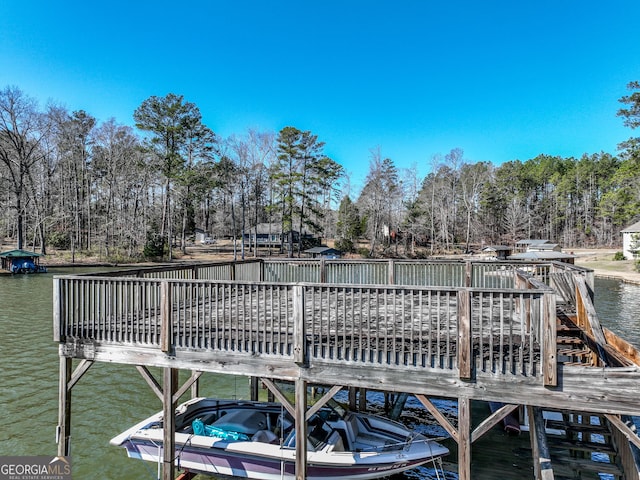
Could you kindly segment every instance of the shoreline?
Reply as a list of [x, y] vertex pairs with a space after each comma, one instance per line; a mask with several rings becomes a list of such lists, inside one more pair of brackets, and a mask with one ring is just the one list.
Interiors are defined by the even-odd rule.
[[639, 277], [637, 278], [634, 276], [620, 272], [616, 272], [597, 270], [594, 269], [594, 275], [596, 278], [613, 280], [617, 280], [626, 283], [636, 285], [640, 285], [640, 274], [635, 274]]
[[636, 285], [640, 285], [640, 272], [635, 270], [635, 260], [613, 260], [615, 254], [621, 250], [617, 249], [586, 249], [584, 250], [574, 250], [575, 260], [575, 265], [581, 267], [593, 270], [595, 278], [618, 280], [622, 282]]
[[[108, 267], [112, 268], [119, 267], [124, 269], [142, 267], [150, 267], [170, 263], [192, 263], [218, 261], [229, 261], [233, 259], [233, 253], [217, 246], [217, 248], [203, 247], [198, 246], [188, 248], [186, 255], [178, 254], [172, 262], [155, 262], [125, 263], [111, 262], [89, 257], [78, 257], [74, 263], [68, 256], [68, 252], [52, 252], [42, 259], [41, 264], [49, 269], [56, 268]], [[587, 268], [593, 271], [596, 278], [618, 280], [628, 284], [640, 285], [640, 272], [635, 270], [635, 260], [613, 260], [614, 256], [621, 249], [606, 249], [575, 249], [570, 252], [575, 256], [574, 264], [579, 267]]]

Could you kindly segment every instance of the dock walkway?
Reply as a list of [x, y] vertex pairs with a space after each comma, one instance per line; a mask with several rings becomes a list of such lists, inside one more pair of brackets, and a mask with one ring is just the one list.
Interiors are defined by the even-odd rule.
[[[61, 368], [60, 429], [69, 433], [70, 417], [67, 393], [94, 361], [107, 361], [134, 365], [144, 373], [148, 366], [259, 377], [272, 390], [276, 381], [413, 393], [430, 409], [429, 396], [458, 398], [461, 414], [458, 427], [445, 426], [458, 443], [460, 479], [469, 479], [471, 444], [502, 418], [493, 414], [479, 431], [471, 432], [465, 406], [474, 399], [554, 409], [581, 409], [610, 417], [640, 414], [640, 356], [630, 345], [600, 327], [591, 302], [593, 279], [591, 271], [559, 263], [526, 263], [431, 261], [345, 261], [259, 260], [246, 262], [186, 265], [54, 278], [54, 338], [60, 345]], [[159, 396], [168, 400], [167, 412], [176, 401], [147, 372], [143, 374]], [[64, 455], [66, 435], [62, 435], [58, 450]], [[71, 363], [73, 358], [82, 360], [74, 372]]]

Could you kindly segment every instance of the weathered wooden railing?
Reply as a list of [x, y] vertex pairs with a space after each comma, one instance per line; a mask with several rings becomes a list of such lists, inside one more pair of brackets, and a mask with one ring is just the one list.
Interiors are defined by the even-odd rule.
[[559, 262], [514, 262], [492, 261], [436, 260], [417, 261], [407, 260], [341, 260], [287, 259], [253, 259], [244, 261], [189, 264], [177, 264], [165, 266], [136, 268], [93, 274], [103, 276], [150, 278], [257, 281], [284, 283], [308, 282], [313, 283], [329, 283], [433, 286], [452, 287], [513, 288], [516, 283], [517, 272], [523, 272], [545, 284], [553, 287], [563, 296], [575, 296], [575, 277], [580, 276], [586, 279], [588, 285], [593, 286], [593, 273], [589, 270]]
[[[540, 377], [547, 386], [556, 384], [555, 329], [555, 295], [551, 289], [523, 272], [508, 269], [481, 267], [492, 283], [510, 278], [513, 286], [508, 288], [433, 286], [410, 285], [423, 281], [427, 270], [394, 261], [392, 280], [401, 280], [409, 285], [355, 285], [358, 277], [352, 263], [337, 266], [333, 274], [325, 262], [303, 263], [303, 267], [294, 267], [295, 262], [248, 262], [235, 269], [226, 264], [166, 269], [154, 272], [138, 270], [119, 273], [118, 277], [92, 275], [55, 277], [54, 337], [67, 349], [94, 343], [148, 347], [170, 354], [185, 349], [283, 358], [301, 364], [354, 362], [375, 366], [408, 366], [454, 372], [461, 378], [469, 379], [479, 372]], [[201, 280], [202, 276], [254, 276], [271, 278], [279, 268], [292, 278], [296, 270], [304, 277], [323, 268], [326, 283], [291, 283], [230, 280]], [[357, 274], [382, 275], [383, 267], [389, 281], [389, 262], [371, 263]], [[456, 265], [466, 284], [480, 276], [467, 264]], [[328, 283], [328, 279], [345, 277], [355, 283]]]

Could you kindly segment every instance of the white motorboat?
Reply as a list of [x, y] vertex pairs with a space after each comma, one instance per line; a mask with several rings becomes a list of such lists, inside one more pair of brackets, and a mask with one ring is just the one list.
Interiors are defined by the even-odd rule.
[[[180, 405], [176, 411], [175, 462], [180, 468], [194, 472], [268, 480], [295, 479], [295, 444], [296, 438], [293, 419], [279, 403], [196, 398]], [[399, 473], [447, 455], [449, 449], [418, 433], [413, 432], [402, 424], [377, 415], [345, 411], [337, 406], [324, 406], [308, 420], [307, 459], [307, 480], [317, 480], [331, 478], [358, 480], [372, 479]], [[111, 440], [111, 444], [124, 447], [130, 457], [160, 463], [163, 457], [163, 416], [161, 412], [142, 421]]]

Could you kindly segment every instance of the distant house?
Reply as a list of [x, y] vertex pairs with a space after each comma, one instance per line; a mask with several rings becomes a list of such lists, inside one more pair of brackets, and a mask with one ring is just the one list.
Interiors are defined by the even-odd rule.
[[563, 253], [560, 245], [553, 243], [548, 240], [526, 239], [516, 243], [516, 253], [508, 256], [508, 260], [550, 261], [559, 261], [572, 264], [574, 263], [575, 255]]
[[508, 260], [517, 260], [540, 261], [558, 261], [571, 264], [574, 264], [575, 255], [569, 254], [559, 251], [549, 250], [551, 251], [530, 251], [518, 253], [508, 256]]
[[501, 260], [505, 260], [512, 252], [512, 248], [508, 246], [500, 245], [490, 245], [492, 246], [487, 246], [482, 249], [481, 254], [486, 258]]
[[314, 247], [303, 251], [308, 254], [314, 258], [335, 259], [341, 258], [342, 252], [333, 248], [325, 246]]
[[621, 231], [623, 238], [623, 254], [626, 259], [634, 259], [640, 257], [640, 222], [636, 222], [628, 227]]
[[527, 250], [531, 252], [561, 252], [561, 247], [559, 244], [549, 243], [535, 243], [529, 246]]
[[301, 235], [299, 231], [291, 230], [283, 233], [281, 224], [273, 223], [261, 223], [245, 231], [243, 237], [243, 241], [246, 246], [269, 247], [279, 247], [288, 243], [291, 235], [293, 245], [296, 245], [302, 240], [303, 242], [307, 240], [312, 241], [314, 237], [309, 233], [303, 230]]
[[548, 240], [538, 239], [525, 239], [518, 241], [515, 245], [515, 252], [525, 252], [531, 250], [533, 246], [533, 248], [539, 247], [542, 245], [552, 243]]
[[[244, 245], [263, 247], [279, 247], [281, 244], [286, 243], [280, 224], [270, 223], [261, 223], [245, 231], [243, 238]], [[297, 232], [292, 232], [294, 235], [294, 243], [297, 243]]]

